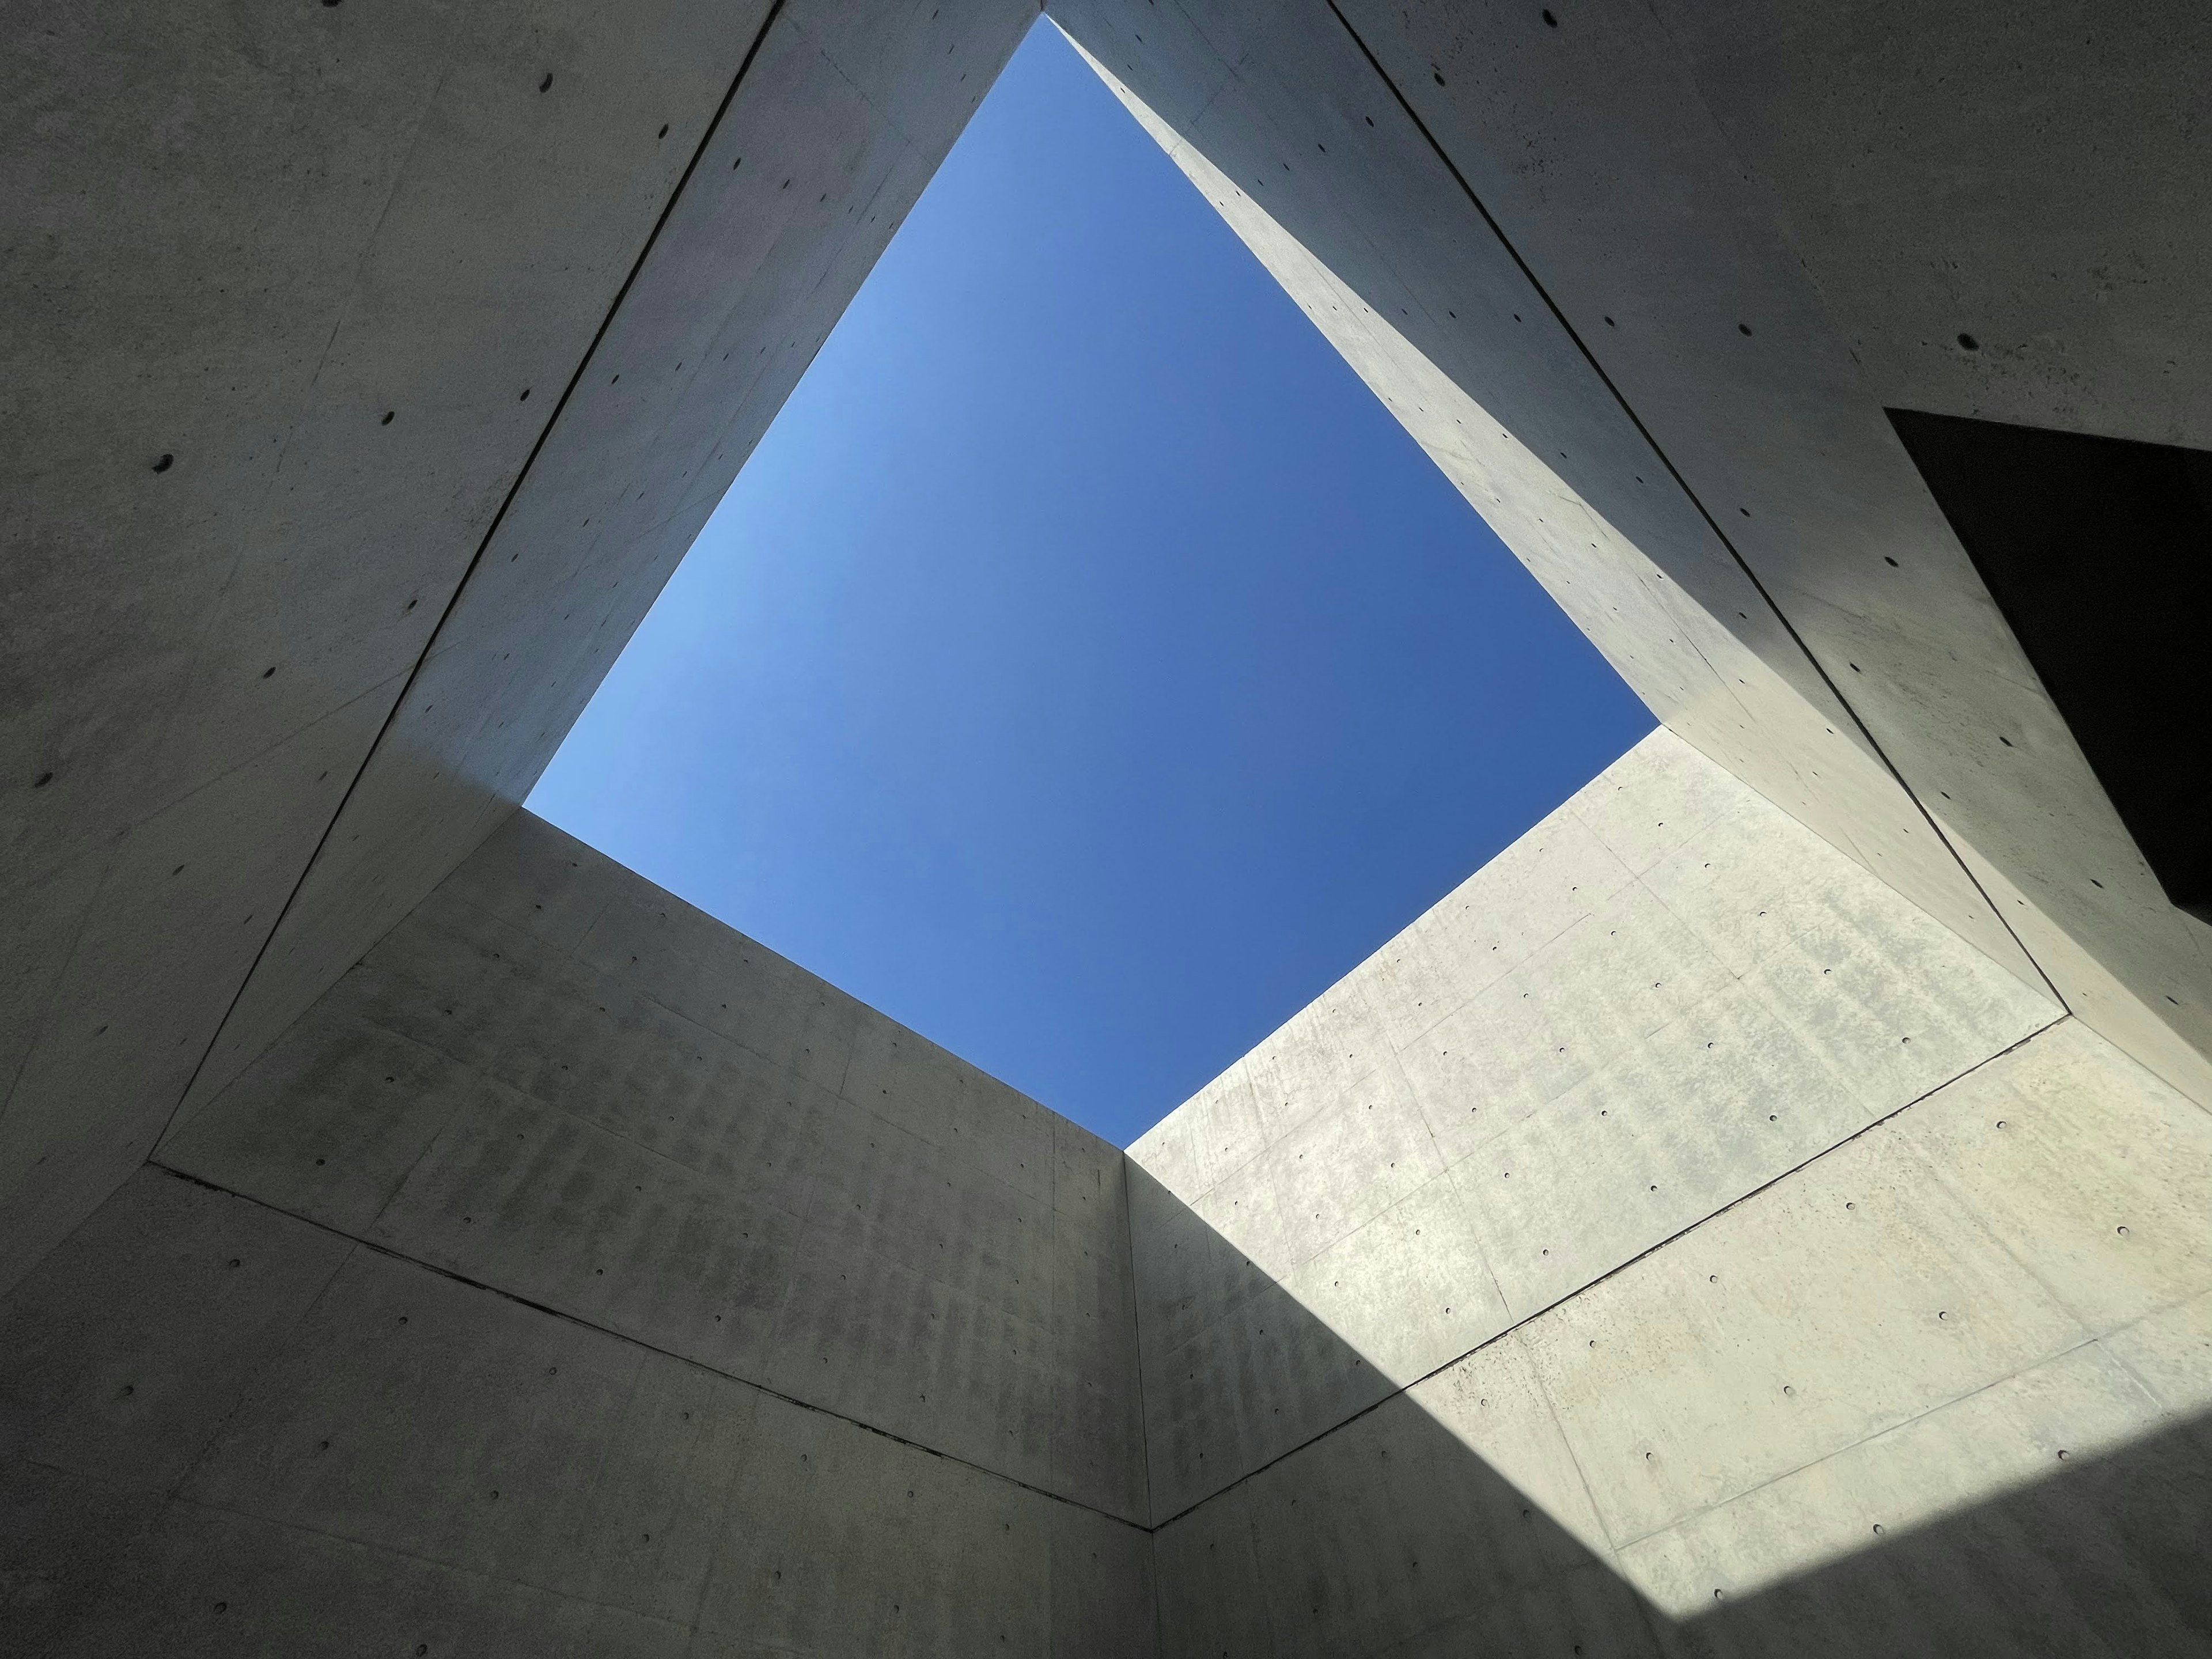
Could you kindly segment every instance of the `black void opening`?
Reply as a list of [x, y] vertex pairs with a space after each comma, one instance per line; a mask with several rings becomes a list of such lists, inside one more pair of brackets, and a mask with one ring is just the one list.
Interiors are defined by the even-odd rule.
[[1893, 408], [1888, 417], [2172, 902], [2212, 922], [2212, 453]]

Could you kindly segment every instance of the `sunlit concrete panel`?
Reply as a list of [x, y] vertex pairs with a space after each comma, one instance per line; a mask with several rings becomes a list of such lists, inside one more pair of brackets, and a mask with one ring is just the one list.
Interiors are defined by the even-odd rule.
[[[1656, 732], [1132, 1147], [1136, 1255], [1154, 1499], [1165, 1516], [1559, 1302], [2051, 1024], [2060, 1010], [1681, 739]], [[1304, 1337], [1316, 1320], [1338, 1340], [1307, 1354]], [[1267, 1399], [1272, 1377], [1296, 1376], [1290, 1401]]]
[[1167, 1521], [1159, 1536], [1162, 1607], [1193, 1610], [1167, 1625], [1169, 1652], [1444, 1653], [1485, 1637], [1520, 1652], [1712, 1655], [2212, 1652], [2199, 1540], [2212, 1505], [2212, 1444], [2204, 1437], [2212, 1117], [2076, 1021], [2045, 1030], [1427, 1377]]

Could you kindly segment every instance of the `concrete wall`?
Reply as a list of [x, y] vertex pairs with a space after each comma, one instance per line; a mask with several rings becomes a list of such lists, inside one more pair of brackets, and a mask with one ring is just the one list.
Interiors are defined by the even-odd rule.
[[[2048, 1025], [2060, 1012], [1662, 727], [1131, 1147], [1153, 1498], [1163, 1519], [1545, 1309]], [[1316, 1320], [1336, 1339], [1302, 1353]]]
[[1153, 1610], [1121, 1154], [535, 819], [519, 813], [0, 1305], [8, 1618], [41, 1651], [468, 1651], [1124, 1654], [1148, 1650]]
[[2212, 448], [2204, 324], [2194, 274], [2205, 255], [2208, 127], [2192, 113], [2212, 50], [2202, 8], [1969, 5], [1935, 9], [1859, 0], [1808, 21], [1790, 4], [1588, 1], [1562, 8], [1194, 0], [1065, 0], [1051, 9], [1202, 191], [1665, 722], [1921, 906], [2201, 1100], [2212, 1099], [2212, 930], [2168, 904], [1886, 420], [1887, 404]]
[[1668, 732], [1656, 733], [1132, 1148], [1136, 1260], [1165, 1650], [1171, 1654], [1547, 1654], [2212, 1652], [2198, 1547], [2212, 1491], [2212, 1116], [1994, 965]]
[[0, 1463], [7, 1616], [37, 1651], [941, 1653], [1397, 1654], [2212, 1652], [2200, 1543], [2212, 1513], [2212, 1118], [1662, 731], [1122, 1157], [524, 813], [501, 830], [0, 1304]]
[[2209, 1257], [2212, 934], [2168, 905], [1881, 416], [1890, 404], [2212, 448], [2202, 303], [2212, 23], [2201, 8], [1587, 1], [1521, 9], [1345, 0], [1065, 0], [1059, 16], [1208, 197], [1670, 726], [1146, 1140], [1134, 1165], [740, 939], [511, 812], [1034, 14], [1013, 1], [415, 4], [30, 9], [0, 76], [5, 213], [0, 785], [0, 1432], [9, 1635], [50, 1651], [1145, 1651], [1157, 1620], [1172, 1652], [2204, 1652]]
[[1836, 1655], [2212, 1653], [2212, 1605], [2202, 1570], [2202, 1540], [2212, 1522], [2211, 1127], [2202, 1111], [2080, 1024], [2068, 1020], [1164, 1524], [1156, 1540], [1167, 1654]]
[[137, 1165], [197, 1077], [204, 1100], [472, 850], [524, 795], [1035, 14], [1012, 0], [772, 0], [604, 8], [540, 0], [464, 8], [414, 0], [374, 7], [248, 4], [188, 19], [150, 5], [29, 7], [0, 74], [4, 341], [0, 341], [0, 1286], [11, 1282]]
[[[6, 352], [0, 823], [0, 1285], [27, 1267], [137, 1164], [185, 1097], [204, 1103], [498, 824], [557, 742], [1034, 14], [1014, 0], [658, 3], [617, 20], [556, 0], [448, 11], [418, 0], [371, 9], [252, 6], [185, 25], [143, 8], [33, 7], [3, 71]], [[2212, 940], [2163, 898], [1880, 413], [1890, 403], [2202, 446], [2204, 124], [2190, 114], [2212, 41], [2201, 8], [1908, 7], [1859, 0], [1811, 23], [1786, 6], [1594, 0], [1559, 11], [1207, 0], [1072, 0], [1055, 9], [1239, 230], [1671, 726], [1990, 955], [2199, 1098], [2212, 1098]]]

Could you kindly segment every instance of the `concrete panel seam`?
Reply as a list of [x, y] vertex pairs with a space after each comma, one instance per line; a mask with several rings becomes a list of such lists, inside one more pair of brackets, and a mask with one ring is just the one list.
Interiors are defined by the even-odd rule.
[[[39, 1000], [37, 1011], [30, 1023], [31, 1039], [24, 1044], [15, 1068], [9, 1077], [6, 1094], [0, 1096], [0, 1118], [4, 1116], [14, 1091], [37, 1048], [39, 1037], [43, 1035], [49, 1009], [96, 911], [100, 895], [113, 872], [115, 847], [113, 842], [101, 851], [107, 862], [85, 904], [78, 910], [67, 951], [58, 955], [56, 969]], [[27, 1273], [38, 1265], [33, 1262], [23, 1270]]]
[[600, 345], [647, 263], [783, 9], [785, 0], [774, 0], [701, 138], [548, 416], [393, 700], [385, 719], [274, 919], [154, 1143], [156, 1146], [175, 1125], [176, 1119], [263, 963], [286, 917], [291, 913], [354, 794], [405, 705], [408, 692], [436, 652], [437, 642], [459, 606], [463, 596]]
[[[1621, 1542], [1616, 1549], [1625, 1550], [1687, 1525], [1704, 1516], [1729, 1506], [1869, 1443], [1898, 1433], [1917, 1423], [2017, 1381], [2021, 1371], [2003, 1376], [1882, 1426], [1845, 1444], [1837, 1446], [1788, 1469]], [[2093, 1335], [2038, 1358], [2026, 1370], [2039, 1368], [2087, 1349], [2100, 1347], [2099, 1339]], [[2156, 1413], [2159, 1402], [2133, 1370], [2122, 1366], [2130, 1381], [2142, 1390], [2146, 1401]]]
[[780, 1402], [837, 1422], [1033, 1494], [1148, 1534], [1158, 1529], [1108, 1511], [795, 1396], [750, 1378], [738, 1376], [639, 1338], [598, 1326], [572, 1313], [418, 1259], [372, 1240], [357, 1238], [324, 1223], [149, 1158], [147, 1164], [172, 1177], [301, 1223], [353, 1245], [357, 1252], [368, 1252], [635, 1348], [751, 1389]]
[[[217, 1420], [201, 1447], [163, 1496], [169, 1502], [189, 1501], [181, 1496], [206, 1459], [223, 1438], [225, 1431], [247, 1404], [252, 1384], [249, 1381]], [[357, 1240], [352, 1248], [337, 1257], [330, 1273], [312, 1297], [303, 1300], [298, 1313], [281, 1336], [271, 1340], [271, 1352], [281, 1352], [320, 1305], [342, 1273], [358, 1255], [362, 1247]]]
[[1711, 531], [1864, 739], [1878, 763], [1904, 792], [1938, 842], [2045, 982], [2053, 1000], [2068, 1008], [2065, 999], [1925, 805], [1888, 756], [1863, 718], [1699, 496], [1689, 484], [1476, 192], [1337, 3], [1328, 0], [1328, 9], [1537, 295], [1668, 474]]
[[[1121, 1151], [1121, 1204], [1124, 1219], [1124, 1245], [1133, 1292], [1131, 1298], [1131, 1318], [1135, 1354], [1133, 1382], [1136, 1392], [1143, 1498], [1149, 1549], [1157, 1547], [1150, 1542], [1158, 1528], [1150, 1522], [1153, 1512], [1150, 1484], [1149, 1414], [1145, 1403], [1142, 1322], [1142, 1297], [1133, 1293], [1135, 1283], [1134, 1221], [1131, 1206], [1129, 1172], [1133, 1164], [1126, 1150]], [[1165, 1654], [1166, 1650], [1156, 1558], [1152, 1583], [1157, 1653]]]
[[[442, 896], [441, 902], [452, 903], [498, 927], [509, 927], [515, 926], [505, 918], [459, 894], [450, 894]], [[603, 900], [591, 914], [590, 921], [583, 924], [576, 936], [580, 939], [588, 938], [615, 901], [611, 896]], [[581, 961], [572, 948], [558, 947], [564, 957], [574, 961]], [[667, 1011], [688, 1024], [698, 1026], [699, 1023], [690, 1019], [672, 1009]], [[415, 913], [411, 911], [393, 929], [411, 919]], [[658, 1006], [665, 1006], [656, 999], [649, 999]]]
[[210, 1514], [227, 1516], [258, 1526], [269, 1526], [328, 1540], [347, 1548], [416, 1563], [442, 1573], [477, 1579], [484, 1583], [517, 1585], [579, 1606], [599, 1608], [634, 1619], [686, 1629], [694, 1628], [623, 1604], [599, 1601], [523, 1578], [503, 1578], [451, 1559], [424, 1555], [385, 1541], [373, 1542], [303, 1523], [294, 1518], [276, 1519], [270, 1516], [175, 1493], [165, 1500], [167, 1504], [185, 1506]]
[[[1385, 1031], [1382, 1044], [1383, 1062], [1395, 1074], [1399, 1090], [1403, 1098], [1411, 1103], [1414, 1115], [1437, 1157], [1439, 1172], [1432, 1180], [1455, 1181], [1455, 1164], [1438, 1135], [1437, 1126], [1406, 1072], [1401, 1045]], [[1510, 1305], [1494, 1266], [1478, 1238], [1475, 1242], [1474, 1254], [1481, 1266], [1492, 1293], [1502, 1309]], [[1309, 1260], [1318, 1260], [1320, 1255], [1344, 1239], [1352, 1237], [1359, 1229], [1354, 1227], [1313, 1255]], [[1358, 988], [1358, 995], [1372, 1014], [1376, 1013], [1374, 1000], [1369, 998], [1364, 985]]]
[[1224, 1486], [1158, 1522], [1149, 1529], [1155, 1533], [1363, 1418], [1476, 1353], [1501, 1343], [1538, 1319], [1622, 1273], [1848, 1146], [1884, 1127], [1941, 1091], [2022, 1048], [2074, 1016], [2063, 1014], [2004, 1048], [1873, 1121], [1799, 1164], [1741, 1194], [1705, 1216], [1621, 1262], [1571, 1292], [1528, 1314], [1471, 1349], [1446, 1359], [1376, 1401], [1249, 1469]]
[[[2034, 1262], [2014, 1246], [2004, 1230], [1990, 1224], [1974, 1195], [1953, 1177], [1953, 1166], [1932, 1156], [1911, 1134], [1904, 1135], [1906, 1154], [1923, 1167], [1939, 1187], [1958, 1204], [1961, 1211], [2008, 1261], [2049, 1297], [2052, 1303], [2090, 1332], [2090, 1340], [2098, 1340], [2191, 1300], [2188, 1295], [2173, 1297], [2131, 1319], [2100, 1328], [2094, 1319], [2076, 1308], [2076, 1299], [2039, 1270]], [[2144, 1382], [2115, 1354], [2114, 1358], [2139, 1382]], [[2202, 1110], [2208, 1109], [2185, 1094], [2180, 1097]]]
[[1543, 1368], [1534, 1363], [1524, 1352], [1523, 1358], [1527, 1370], [1542, 1401], [1555, 1433], [1576, 1473], [1577, 1480], [1590, 1514], [1618, 1560], [1620, 1545], [1613, 1536], [1603, 1506], [1599, 1503], [1573, 1439], [1564, 1431], [1559, 1410]]
[[2087, 1345], [2096, 1346], [2133, 1382], [2151, 1399], [2160, 1416], [2174, 1422], [2188, 1422], [2187, 1413], [2167, 1406], [2152, 1380], [2119, 1349], [2108, 1345], [2108, 1339], [2133, 1329], [2186, 1304], [2190, 1297], [2166, 1304], [2112, 1330], [2097, 1333]]

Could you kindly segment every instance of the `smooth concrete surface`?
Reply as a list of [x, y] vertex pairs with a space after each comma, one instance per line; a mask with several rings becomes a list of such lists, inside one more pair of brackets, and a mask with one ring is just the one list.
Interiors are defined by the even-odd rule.
[[1891, 405], [2212, 449], [2204, 312], [2212, 21], [2200, 6], [1586, 0], [1513, 9], [1332, 0], [1063, 0], [1053, 18], [1667, 726], [1122, 1156], [523, 814], [520, 799], [1036, 13], [1012, 0], [660, 0], [607, 14], [557, 0], [252, 4], [210, 15], [33, 5], [2, 62], [0, 757], [0, 1636], [33, 1653], [204, 1653], [2184, 1655], [2211, 1653], [2212, 935], [2168, 905], [1886, 420]]
[[2064, 1021], [1164, 1524], [1156, 1537], [1166, 1654], [1735, 1655], [2198, 1655], [2212, 1652], [2212, 1596], [2202, 1565], [2212, 1511], [2212, 1118], [2077, 1022]]
[[0, 1603], [40, 1653], [435, 1651], [1126, 1656], [1146, 1651], [1154, 1622], [1122, 1155], [527, 814], [520, 812], [0, 1304], [0, 1509], [9, 1516]]
[[0, 1305], [7, 1651], [31, 1655], [714, 1655], [910, 1653], [1119, 1656], [1148, 1650], [1150, 1540], [1142, 1530], [616, 1334], [410, 1261], [252, 1201], [146, 1168]]
[[1662, 727], [1131, 1147], [1137, 1276], [1154, 1511], [1170, 1516], [1592, 1283], [2050, 1025], [2060, 1011]]
[[2212, 1595], [2202, 1571], [2212, 1474], [2212, 1115], [2005, 973], [1674, 735], [1662, 729], [1131, 1148], [1134, 1253], [1165, 1654], [2212, 1654]]
[[5, 210], [3, 517], [0, 906], [0, 1285], [12, 1281], [137, 1165], [197, 1076], [204, 1100], [440, 882], [521, 799], [1034, 15], [1010, 0], [750, 0], [732, 6], [664, 0], [617, 13], [549, 0], [469, 9], [414, 0], [397, 7], [252, 5], [191, 20], [147, 7], [35, 7], [18, 16], [0, 78]]
[[1890, 404], [2212, 448], [2212, 368], [2196, 274], [2205, 258], [2212, 140], [2191, 112], [2212, 54], [2212, 24], [2197, 6], [1911, 7], [1863, 0], [1808, 18], [1785, 4], [1604, 1], [1557, 9], [1200, 0], [1068, 0], [1050, 9], [1204, 192], [1666, 722], [1996, 958], [2052, 984], [2069, 1007], [2200, 1101], [2212, 1099], [2212, 932], [2168, 904], [1885, 419]]
[[[397, 10], [255, 7], [189, 27], [133, 9], [35, 11], [7, 64], [8, 368], [5, 870], [0, 870], [0, 1284], [22, 1271], [134, 1166], [185, 1097], [204, 1103], [491, 831], [532, 781], [1033, 15], [1009, 0], [793, 0], [706, 10], [674, 0], [615, 21], [541, 0], [448, 17], [426, 0]], [[2187, 115], [2212, 36], [2200, 9], [2153, 4], [2110, 21], [2075, 6], [1912, 8], [1857, 0], [1810, 21], [1771, 4], [1600, 3], [1529, 12], [1227, 0], [1072, 0], [1054, 9], [1293, 295], [1673, 728], [1987, 953], [2200, 1099], [2212, 1098], [2212, 974], [2204, 927], [2166, 905], [1881, 414], [1888, 403], [2202, 446], [2204, 125]]]
[[161, 1165], [403, 1255], [1130, 1522], [1146, 1520], [1122, 1158], [1119, 1152], [532, 817], [520, 811], [228, 1089], [179, 1127], [154, 1155]]

